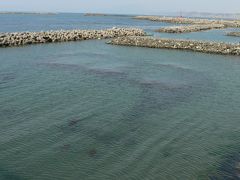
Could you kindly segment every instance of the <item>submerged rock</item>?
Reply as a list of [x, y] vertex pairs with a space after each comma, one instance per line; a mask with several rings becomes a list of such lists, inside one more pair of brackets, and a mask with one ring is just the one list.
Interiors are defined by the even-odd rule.
[[132, 36], [130, 37], [122, 37], [116, 38], [107, 43], [115, 45], [134, 46], [142, 47], [155, 48], [176, 49], [188, 50], [207, 53], [221, 54], [224, 55], [240, 55], [240, 44], [235, 44], [223, 43], [213, 42], [203, 41], [187, 40], [169, 39], [161, 38], [141, 37]]

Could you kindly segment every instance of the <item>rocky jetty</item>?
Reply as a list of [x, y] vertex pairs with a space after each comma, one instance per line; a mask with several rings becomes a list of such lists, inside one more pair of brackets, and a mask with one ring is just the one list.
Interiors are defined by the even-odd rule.
[[84, 16], [107, 16], [107, 14], [97, 13], [88, 13], [84, 14]]
[[162, 38], [142, 37], [137, 37], [131, 36], [133, 37], [122, 37], [116, 38], [107, 43], [115, 45], [132, 46], [144, 47], [153, 48], [159, 48], [172, 49], [189, 50], [198, 52], [209, 53], [219, 54], [226, 55], [240, 55], [240, 44], [235, 44], [221, 43], [215, 42], [201, 41], [187, 40], [167, 39]]
[[240, 37], [240, 32], [230, 32], [226, 34], [229, 36], [233, 36]]
[[58, 31], [36, 32], [27, 32], [5, 33], [0, 33], [0, 47], [5, 47], [18, 46], [30, 44], [46, 43], [59, 42], [72, 41], [76, 41], [94, 39], [103, 39], [119, 37], [124, 36], [143, 36], [146, 34], [143, 30], [135, 28], [111, 28], [113, 29], [99, 30], [62, 30]]
[[183, 24], [195, 24], [199, 25], [220, 24], [224, 25], [226, 28], [229, 27], [240, 27], [240, 20], [216, 20], [202, 19], [192, 18], [174, 17], [170, 17], [152, 16], [135, 16], [134, 19], [143, 20], [157, 21], [162, 22], [170, 23]]
[[157, 29], [156, 32], [173, 33], [185, 33], [194, 32], [210, 30], [215, 29], [220, 29], [225, 28], [225, 26], [221, 24], [211, 24], [207, 25], [196, 25], [180, 26], [165, 27], [163, 28]]

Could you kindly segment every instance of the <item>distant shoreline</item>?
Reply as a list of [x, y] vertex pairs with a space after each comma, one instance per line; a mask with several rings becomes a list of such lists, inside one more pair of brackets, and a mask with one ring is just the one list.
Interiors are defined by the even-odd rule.
[[55, 15], [59, 13], [47, 12], [0, 12], [0, 14], [17, 14], [26, 15], [24, 14], [29, 15]]
[[185, 17], [198, 18], [202, 18], [225, 19], [240, 19], [240, 13], [216, 13], [198, 12], [163, 12], [148, 14], [116, 14], [106, 13], [88, 12], [34, 12], [28, 11], [30, 12], [20, 11], [0, 11], [0, 15], [3, 14], [9, 14], [32, 15], [55, 15], [60, 13], [66, 14], [64, 13], [71, 14], [83, 14], [86, 16], [143, 16], [141, 15], [148, 16], [167, 16], [178, 17], [180, 16]]
[[135, 15], [121, 14], [115, 14], [101, 13], [83, 13], [85, 17], [86, 16], [96, 16], [94, 17], [98, 16], [100, 17], [103, 16], [108, 16], [123, 17], [134, 17]]
[[99, 13], [85, 13], [84, 16], [107, 16], [107, 14]]

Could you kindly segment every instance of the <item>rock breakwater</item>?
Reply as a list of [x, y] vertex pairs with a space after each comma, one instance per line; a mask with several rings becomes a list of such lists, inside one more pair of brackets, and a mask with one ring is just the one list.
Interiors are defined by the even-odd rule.
[[196, 25], [180, 26], [165, 27], [163, 28], [157, 29], [156, 32], [173, 33], [186, 33], [193, 32], [204, 31], [214, 29], [221, 29], [226, 27], [222, 24], [210, 24], [208, 25]]
[[107, 16], [107, 14], [97, 13], [88, 13], [84, 14], [84, 16]]
[[48, 43], [58, 42], [75, 41], [94, 39], [103, 39], [119, 37], [124, 36], [143, 36], [146, 34], [143, 30], [135, 28], [111, 28], [113, 29], [99, 30], [61, 30], [57, 31], [37, 32], [27, 32], [5, 33], [0, 33], [0, 47], [5, 47], [18, 46], [31, 44]]
[[240, 37], [240, 32], [230, 32], [226, 34], [229, 36], [233, 36]]
[[229, 27], [240, 27], [240, 20], [216, 20], [202, 19], [192, 18], [174, 17], [170, 17], [152, 16], [135, 16], [134, 19], [143, 20], [157, 21], [162, 22], [170, 23], [183, 24], [196, 24], [200, 25], [213, 24], [221, 24], [225, 26], [226, 28]]
[[133, 37], [122, 37], [116, 38], [107, 43], [115, 45], [132, 46], [144, 47], [153, 48], [157, 48], [174, 49], [187, 50], [206, 53], [220, 54], [225, 55], [240, 55], [240, 44], [235, 44], [221, 43], [215, 42], [201, 41], [187, 40], [167, 39], [161, 38], [141, 37], [135, 37], [131, 36]]

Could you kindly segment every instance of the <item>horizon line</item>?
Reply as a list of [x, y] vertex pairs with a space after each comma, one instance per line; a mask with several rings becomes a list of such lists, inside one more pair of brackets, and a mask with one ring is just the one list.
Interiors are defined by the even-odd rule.
[[185, 13], [195, 13], [195, 14], [199, 13], [204, 14], [221, 15], [240, 15], [240, 12], [216, 12], [198, 11], [167, 11], [148, 13], [139, 14], [137, 13], [120, 13], [116, 12], [116, 13], [107, 12], [103, 12], [95, 11], [96, 12], [90, 11], [83, 12], [65, 11], [27, 11], [12, 11], [14, 10], [8, 11], [4, 11], [0, 10], [0, 13], [33, 13], [46, 14], [50, 13], [55, 14], [65, 13], [80, 14], [92, 13], [95, 14], [101, 14], [118, 15], [160, 15], [161, 13], [165, 14], [166, 13], [172, 14]]

